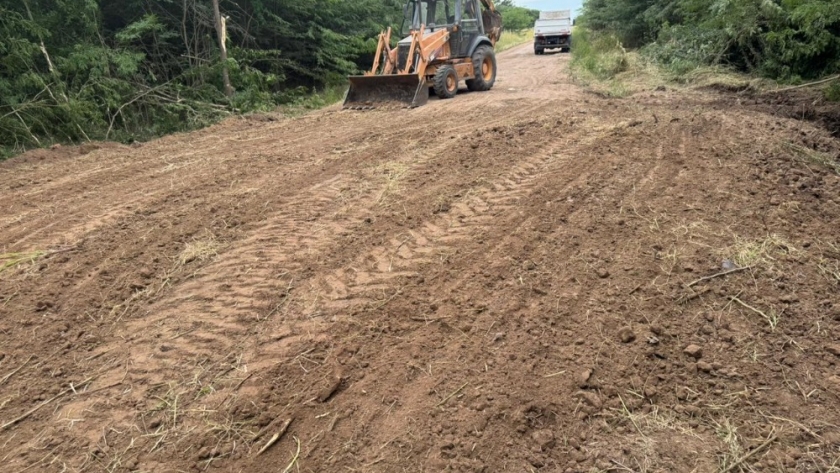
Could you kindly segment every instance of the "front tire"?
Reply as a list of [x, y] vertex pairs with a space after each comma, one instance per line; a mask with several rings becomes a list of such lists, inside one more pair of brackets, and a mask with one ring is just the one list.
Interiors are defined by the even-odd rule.
[[474, 69], [475, 78], [466, 81], [467, 86], [470, 91], [489, 91], [493, 86], [496, 79], [497, 67], [495, 54], [491, 46], [483, 45], [477, 48], [472, 57]]
[[442, 65], [436, 72], [433, 81], [433, 87], [436, 95], [442, 99], [448, 99], [452, 98], [457, 94], [458, 84], [459, 80], [455, 68], [450, 65]]

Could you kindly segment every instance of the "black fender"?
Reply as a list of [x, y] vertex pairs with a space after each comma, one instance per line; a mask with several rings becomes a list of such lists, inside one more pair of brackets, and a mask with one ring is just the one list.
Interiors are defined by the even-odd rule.
[[472, 57], [478, 47], [484, 45], [490, 46], [492, 48], [493, 46], [491, 41], [488, 36], [480, 35], [474, 38], [470, 44], [468, 51], [468, 56]]

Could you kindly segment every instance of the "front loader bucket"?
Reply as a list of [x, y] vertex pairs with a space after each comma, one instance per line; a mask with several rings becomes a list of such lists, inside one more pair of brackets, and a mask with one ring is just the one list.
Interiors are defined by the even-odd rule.
[[417, 74], [390, 74], [388, 75], [350, 76], [349, 80], [350, 86], [345, 97], [343, 108], [354, 109], [360, 109], [390, 107], [407, 107], [411, 108], [424, 105], [428, 102], [429, 94], [425, 80], [421, 80]]

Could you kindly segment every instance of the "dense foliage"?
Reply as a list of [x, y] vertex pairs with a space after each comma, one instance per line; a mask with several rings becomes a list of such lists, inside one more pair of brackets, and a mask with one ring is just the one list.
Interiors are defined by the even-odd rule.
[[[19, 150], [48, 143], [110, 138], [127, 141], [203, 125], [231, 112], [267, 109], [311, 91], [344, 80], [344, 76], [370, 64], [376, 34], [386, 25], [401, 25], [403, 0], [0, 0], [0, 148]], [[226, 19], [228, 61], [222, 64], [214, 3]], [[227, 96], [223, 81], [222, 69], [227, 69], [234, 92]]]
[[496, 6], [502, 15], [504, 22], [504, 28], [509, 31], [520, 31], [533, 28], [535, 22], [539, 16], [539, 10], [530, 9], [514, 5], [513, 0], [503, 0], [496, 2]]
[[617, 36], [624, 45], [630, 47], [643, 47], [646, 53], [679, 74], [701, 65], [724, 65], [778, 79], [794, 81], [840, 72], [840, 0], [585, 0], [581, 23], [595, 33], [605, 33]]

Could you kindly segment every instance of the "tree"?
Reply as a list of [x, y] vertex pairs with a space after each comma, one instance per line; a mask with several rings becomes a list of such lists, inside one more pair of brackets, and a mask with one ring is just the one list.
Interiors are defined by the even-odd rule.
[[347, 75], [369, 67], [373, 58], [376, 35], [382, 28], [401, 25], [403, 0], [0, 0], [0, 155], [50, 143], [114, 138], [129, 141], [202, 126], [229, 114], [253, 110], [266, 110], [331, 84], [345, 84]]
[[496, 5], [502, 16], [505, 30], [520, 31], [534, 27], [534, 23], [539, 17], [539, 11], [525, 8], [514, 5], [511, 0], [503, 0]]
[[219, 44], [221, 63], [222, 61], [222, 74], [224, 85], [225, 94], [229, 97], [233, 96], [234, 90], [231, 84], [229, 75], [227, 47], [226, 45], [227, 37], [226, 18], [221, 16], [219, 4], [219, 0], [212, 0], [215, 26]]

